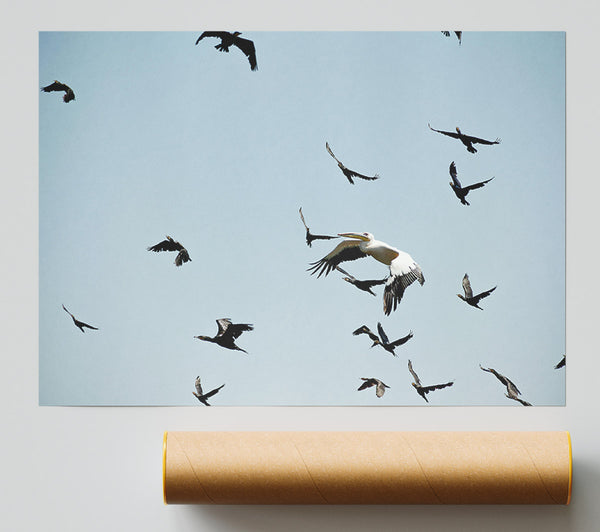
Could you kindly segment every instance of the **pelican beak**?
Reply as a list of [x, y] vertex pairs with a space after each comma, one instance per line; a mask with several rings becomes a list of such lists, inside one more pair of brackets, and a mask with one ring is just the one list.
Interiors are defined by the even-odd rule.
[[352, 238], [357, 239], [363, 241], [368, 241], [368, 239], [364, 234], [355, 232], [349, 232], [345, 233], [338, 233], [338, 236]]

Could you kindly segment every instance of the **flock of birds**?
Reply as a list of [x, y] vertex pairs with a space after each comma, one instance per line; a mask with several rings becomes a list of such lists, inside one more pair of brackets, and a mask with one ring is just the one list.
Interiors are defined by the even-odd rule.
[[[336, 270], [343, 274], [343, 280], [374, 296], [373, 287], [383, 285], [383, 310], [385, 315], [390, 315], [398, 306], [407, 287], [416, 282], [423, 286], [425, 279], [422, 269], [408, 253], [375, 239], [370, 232], [347, 232], [334, 235], [311, 234], [300, 206], [299, 213], [305, 229], [306, 244], [311, 248], [314, 241], [344, 238], [330, 253], [309, 265], [308, 271], [320, 278]], [[254, 330], [253, 324], [234, 323], [228, 318], [216, 319], [218, 330], [214, 337], [199, 335], [193, 338], [215, 344], [225, 349], [247, 352], [235, 343], [242, 333]], [[196, 46], [206, 37], [220, 38], [220, 43], [215, 46], [218, 51], [227, 52], [233, 46], [239, 49], [247, 57], [252, 71], [258, 70], [255, 46], [252, 41], [240, 37], [241, 32], [205, 31], [197, 39]], [[359, 280], [340, 267], [340, 263], [370, 257], [388, 266], [389, 274], [386, 278], [371, 280]], [[395, 349], [409, 341], [414, 336], [412, 331], [391, 343], [379, 322], [376, 335], [365, 324], [352, 332], [354, 336], [367, 335], [372, 342], [371, 347], [379, 346], [396, 357]], [[448, 168], [451, 178], [450, 187], [463, 206], [471, 205], [465, 198], [472, 191], [483, 187], [491, 181], [494, 177], [463, 187], [458, 179], [456, 166], [453, 160]], [[178, 267], [192, 260], [187, 249], [169, 235], [164, 240], [146, 249], [153, 252], [177, 252], [174, 263]], [[435, 129], [427, 125], [433, 131], [460, 141], [470, 153], [476, 153], [475, 144], [494, 145], [502, 141], [498, 138], [492, 141], [462, 133], [457, 126], [455, 132]], [[491, 295], [497, 286], [474, 295], [468, 276], [465, 272], [462, 282], [464, 294], [456, 295], [472, 307], [483, 310], [479, 305], [481, 300]], [[515, 384], [508, 378], [492, 368], [485, 368], [480, 365], [481, 369], [494, 375], [506, 388], [505, 396], [525, 406], [532, 405], [520, 397], [521, 393]], [[373, 181], [379, 179], [379, 174], [368, 175], [352, 170], [339, 160], [326, 141], [326, 149], [350, 184], [354, 185], [354, 179]], [[412, 385], [418, 394], [428, 403], [427, 396], [430, 392], [452, 386], [453, 382], [423, 386], [409, 359], [408, 370], [413, 380]], [[375, 386], [375, 395], [380, 399], [389, 387], [380, 379], [372, 377], [362, 377], [358, 392]], [[51, 84], [42, 88], [42, 92], [64, 92], [63, 101], [68, 103], [76, 99], [73, 88], [56, 80]], [[201, 378], [197, 376], [194, 383], [195, 389], [193, 393], [200, 403], [210, 407], [208, 400], [220, 391], [225, 383], [204, 394], [201, 384]], [[71, 317], [75, 325], [84, 333], [84, 328], [99, 330], [77, 319], [63, 304], [63, 308]], [[565, 355], [554, 369], [565, 367]], [[462, 41], [462, 32], [454, 31], [460, 45]], [[445, 36], [450, 36], [450, 31], [442, 31]]]

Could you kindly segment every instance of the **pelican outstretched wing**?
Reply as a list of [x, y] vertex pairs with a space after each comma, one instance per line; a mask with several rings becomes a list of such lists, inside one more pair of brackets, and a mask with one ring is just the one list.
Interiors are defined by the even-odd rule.
[[465, 297], [468, 298], [472, 298], [473, 294], [468, 275], [465, 272], [462, 282], [463, 289], [465, 293]]
[[231, 35], [229, 32], [225, 31], [204, 31], [199, 37], [196, 42], [196, 46], [203, 38], [208, 37], [215, 37], [223, 39], [227, 39]]
[[463, 134], [462, 137], [463, 138], [467, 141], [473, 144], [480, 143], [478, 144], [490, 145], [502, 143], [500, 138], [498, 138], [494, 141], [490, 141], [483, 139]]
[[394, 348], [404, 344], [414, 336], [412, 330], [405, 336], [391, 343], [390, 346]]
[[182, 245], [169, 236], [167, 234], [166, 239], [152, 246], [147, 248], [148, 251], [158, 252], [167, 251], [180, 251], [184, 249]]
[[382, 325], [378, 322], [377, 326], [378, 330], [379, 336], [384, 344], [389, 344], [389, 340], [386, 334], [383, 329]]
[[494, 177], [491, 178], [484, 181], [480, 182], [470, 185], [467, 186], [462, 189], [463, 191], [467, 192], [471, 190], [477, 189], [482, 187], [493, 179]]
[[337, 245], [330, 253], [318, 261], [310, 263], [310, 268], [306, 269], [312, 274], [317, 273], [317, 277], [323, 275], [327, 275], [333, 270], [342, 262], [354, 260], [365, 257], [368, 255], [359, 248], [360, 241], [354, 240], [344, 240]]
[[378, 343], [380, 343], [380, 338], [374, 333], [365, 325], [364, 325], [352, 332], [353, 335], [367, 334], [373, 342]]
[[388, 315], [396, 309], [403, 296], [405, 289], [414, 282], [418, 281], [422, 286], [425, 281], [424, 276], [420, 267], [407, 253], [400, 252], [399, 256], [393, 260], [390, 266], [390, 277], [388, 277], [384, 290], [384, 313]]

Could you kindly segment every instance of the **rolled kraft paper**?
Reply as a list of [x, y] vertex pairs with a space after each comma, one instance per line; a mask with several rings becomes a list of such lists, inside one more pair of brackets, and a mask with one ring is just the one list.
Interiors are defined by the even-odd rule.
[[164, 438], [163, 467], [163, 483], [165, 503], [196, 504], [569, 504], [572, 470], [569, 432], [166, 432]]

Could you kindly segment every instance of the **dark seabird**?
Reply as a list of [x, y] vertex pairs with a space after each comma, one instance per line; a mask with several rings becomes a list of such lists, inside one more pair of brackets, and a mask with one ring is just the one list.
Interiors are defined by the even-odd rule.
[[499, 144], [502, 140], [498, 138], [494, 141], [490, 141], [475, 137], [471, 136], [465, 135], [460, 131], [459, 127], [456, 127], [456, 132], [451, 132], [438, 130], [433, 128], [428, 124], [429, 128], [434, 131], [460, 140], [467, 148], [468, 152], [475, 153], [478, 151], [472, 145], [478, 143], [488, 145]]
[[246, 351], [235, 344], [235, 340], [245, 331], [251, 331], [254, 327], [250, 324], [233, 324], [229, 318], [216, 319], [218, 326], [218, 332], [215, 337], [201, 336], [194, 336], [194, 338], [218, 344], [222, 347], [233, 350], [238, 350], [247, 353]]
[[299, 211], [302, 222], [306, 230], [306, 243], [311, 248], [313, 240], [327, 240], [339, 238], [338, 236], [319, 235], [315, 235], [310, 232], [309, 228], [306, 223], [302, 211], [302, 207], [300, 207]]
[[457, 173], [455, 164], [456, 163], [452, 162], [449, 167], [449, 171], [452, 178], [452, 182], [450, 182], [450, 185], [458, 199], [460, 200], [463, 205], [471, 205], [466, 199], [467, 194], [472, 190], [477, 189], [483, 187], [487, 183], [491, 181], [494, 177], [481, 182], [476, 183], [465, 187], [462, 187], [460, 182], [457, 177]]
[[56, 80], [52, 84], [41, 88], [41, 91], [46, 92], [64, 91], [65, 95], [63, 97], [63, 101], [68, 104], [70, 101], [75, 100], [75, 95], [72, 89], [67, 85]]
[[368, 378], [360, 377], [364, 381], [358, 389], [360, 391], [371, 387], [376, 385], [376, 396], [380, 398], [385, 394], [385, 388], [391, 388], [380, 380], [375, 378]]
[[85, 332], [83, 327], [88, 328], [94, 330], [98, 330], [98, 328], [87, 324], [81, 321], [77, 320], [73, 314], [69, 312], [63, 304], [62, 307], [71, 317], [72, 318], [75, 325], [83, 332]]
[[167, 251], [178, 251], [177, 255], [174, 262], [176, 266], [180, 266], [183, 264], [192, 260], [189, 256], [188, 251], [178, 242], [174, 240], [174, 239], [167, 235], [165, 240], [153, 246], [147, 248], [148, 251], [158, 252]]
[[484, 371], [492, 373], [504, 386], [506, 386], [507, 390], [510, 395], [521, 395], [521, 393], [515, 384], [509, 379], [492, 368], [484, 368], [480, 365], [479, 367]]
[[219, 391], [225, 384], [222, 385], [204, 394], [201, 385], [201, 381], [198, 375], [195, 381], [195, 385], [196, 391], [192, 393], [200, 402], [207, 406], [212, 406], [208, 403], [207, 399], [219, 392]]
[[479, 367], [484, 371], [492, 373], [507, 389], [507, 393], [505, 393], [505, 396], [510, 399], [520, 402], [524, 406], [532, 406], [531, 404], [524, 400], [518, 397], [521, 393], [515, 384], [509, 379], [492, 368], [484, 368], [480, 365]]
[[554, 369], [559, 369], [566, 366], [566, 355], [563, 355], [562, 359], [554, 366]]
[[327, 141], [326, 144], [326, 148], [328, 152], [337, 162], [338, 166], [351, 184], [355, 184], [352, 178], [359, 178], [367, 180], [374, 180], [380, 177], [376, 174], [373, 176], [367, 176], [354, 171], [347, 168], [333, 153]]
[[[462, 31], [454, 31], [455, 34], [459, 42], [459, 46], [461, 45], [462, 37]], [[441, 31], [446, 37], [450, 37], [450, 31]]]
[[379, 280], [359, 280], [354, 277], [350, 274], [338, 266], [336, 266], [336, 269], [346, 276], [342, 278], [349, 283], [355, 286], [359, 289], [363, 291], [367, 292], [375, 296], [377, 295], [370, 289], [374, 286], [385, 284], [388, 278], [386, 278]]
[[195, 44], [197, 45], [204, 37], [213, 37], [220, 38], [221, 42], [215, 46], [218, 51], [229, 52], [229, 48], [233, 45], [242, 51], [248, 59], [252, 70], [254, 71], [258, 69], [255, 48], [253, 41], [238, 36], [242, 33], [237, 31], [232, 33], [224, 31], [205, 31], [200, 35]]
[[496, 286], [488, 290], [474, 296], [471, 287], [468, 275], [465, 273], [464, 277], [462, 282], [465, 295], [457, 294], [458, 297], [463, 300], [470, 305], [479, 309], [483, 310], [478, 304], [480, 300], [490, 295], [497, 287]]
[[419, 395], [427, 402], [429, 402], [426, 396], [429, 393], [434, 390], [441, 389], [451, 386], [455, 383], [453, 381], [442, 384], [439, 384], [427, 386], [422, 386], [421, 382], [418, 376], [413, 369], [412, 364], [410, 360], [408, 360], [408, 368], [414, 380], [412, 385], [416, 390]]
[[394, 349], [399, 346], [405, 343], [414, 336], [411, 330], [408, 335], [393, 342], [390, 342], [380, 322], [378, 325], [379, 337], [374, 333], [365, 325], [362, 326], [354, 331], [353, 335], [367, 334], [373, 342], [372, 346], [381, 345], [383, 348], [394, 356], [396, 356]]

